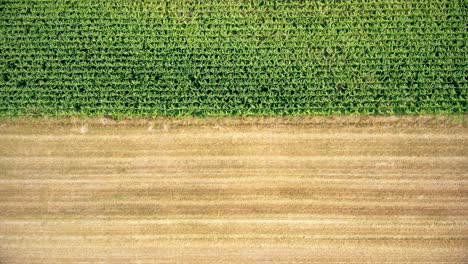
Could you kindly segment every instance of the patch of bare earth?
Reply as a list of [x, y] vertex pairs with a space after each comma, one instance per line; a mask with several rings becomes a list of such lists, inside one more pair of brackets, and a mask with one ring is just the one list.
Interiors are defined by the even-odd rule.
[[0, 119], [0, 263], [125, 263], [129, 262], [148, 263], [247, 263], [252, 262], [341, 263], [386, 262], [437, 263], [466, 263], [468, 256], [468, 130], [464, 117], [354, 117], [322, 118], [153, 119], [123, 120], [85, 119]]

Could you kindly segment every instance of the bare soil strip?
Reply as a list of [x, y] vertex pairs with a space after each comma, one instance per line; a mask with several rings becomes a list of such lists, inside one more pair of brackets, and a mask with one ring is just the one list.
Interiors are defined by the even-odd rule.
[[372, 263], [395, 262], [432, 263], [466, 263], [468, 258], [468, 129], [464, 117], [451, 118], [445, 117], [352, 117], [348, 118], [303, 118], [275, 119], [271, 118], [219, 119], [147, 119], [114, 121], [106, 119], [0, 119], [0, 263], [76, 263], [81, 262], [141, 263], [168, 262], [172, 263], [321, 262]]

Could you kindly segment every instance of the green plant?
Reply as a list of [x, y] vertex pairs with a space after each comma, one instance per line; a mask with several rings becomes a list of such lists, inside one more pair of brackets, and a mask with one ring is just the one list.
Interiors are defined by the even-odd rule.
[[467, 8], [465, 1], [437, 0], [265, 1], [212, 0], [208, 1], [111, 0], [3, 0], [0, 4], [0, 60], [2, 72], [0, 79], [0, 116], [27, 116], [32, 108], [44, 115], [59, 116], [81, 115], [102, 116], [109, 114], [116, 116], [256, 116], [362, 114], [381, 114], [466, 113], [468, 109]]

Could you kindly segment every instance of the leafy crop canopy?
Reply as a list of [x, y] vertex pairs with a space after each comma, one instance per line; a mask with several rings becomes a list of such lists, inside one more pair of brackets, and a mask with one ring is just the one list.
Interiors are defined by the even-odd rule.
[[194, 116], [348, 114], [354, 113], [371, 114], [463, 113], [468, 111], [467, 43], [468, 5], [464, 0], [351, 0], [345, 1], [243, 0], [179, 1], [127, 0], [1, 0], [0, 5], [0, 68], [0, 116], [45, 115]]

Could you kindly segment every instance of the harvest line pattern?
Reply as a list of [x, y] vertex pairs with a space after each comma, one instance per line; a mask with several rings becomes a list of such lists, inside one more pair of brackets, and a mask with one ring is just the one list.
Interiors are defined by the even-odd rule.
[[467, 225], [468, 137], [466, 128], [429, 129], [416, 133], [418, 128], [394, 128], [390, 127], [318, 129], [310, 126], [284, 126], [280, 128], [220, 126], [207, 127], [133, 126], [112, 129], [112, 125], [89, 125], [85, 133], [76, 125], [36, 126], [13, 124], [0, 125], [0, 258], [4, 263], [97, 262], [184, 262], [201, 263], [278, 262], [399, 262], [463, 263], [467, 258]]

